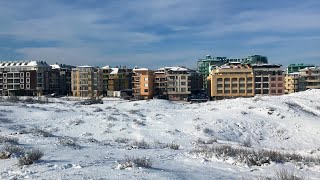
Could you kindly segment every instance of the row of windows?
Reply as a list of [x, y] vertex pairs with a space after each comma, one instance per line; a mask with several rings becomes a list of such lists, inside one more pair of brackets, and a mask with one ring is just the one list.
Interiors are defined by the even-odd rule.
[[[0, 83], [24, 83], [24, 79], [0, 79]], [[26, 83], [30, 83], [30, 78], [26, 78]]]
[[[16, 77], [14, 78], [24, 77], [24, 73], [22, 72], [19, 73], [21, 74], [17, 73], [6, 73], [0, 74], [0, 78], [11, 78]], [[30, 77], [30, 72], [26, 72], [26, 77]]]
[[24, 84], [16, 85], [9, 85], [3, 84], [5, 85], [0, 85], [0, 89], [24, 89], [26, 87], [26, 89], [30, 89], [30, 84], [26, 84], [26, 86], [24, 86]]
[[218, 90], [217, 93], [220, 94], [232, 94], [245, 93], [249, 93], [249, 94], [253, 92], [252, 90], [223, 90], [225, 91], [221, 90]]

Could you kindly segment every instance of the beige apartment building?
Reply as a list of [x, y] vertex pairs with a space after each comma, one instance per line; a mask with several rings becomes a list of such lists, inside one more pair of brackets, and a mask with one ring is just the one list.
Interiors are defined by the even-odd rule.
[[149, 99], [153, 98], [153, 90], [154, 92], [153, 85], [154, 80], [155, 74], [154, 76], [154, 71], [144, 68], [135, 68], [134, 70], [133, 68], [132, 82], [133, 96], [138, 99]]
[[161, 98], [163, 98], [171, 100], [184, 100], [186, 101], [192, 94], [194, 92], [202, 88], [202, 84], [200, 82], [202, 81], [201, 77], [196, 71], [183, 67], [166, 67], [158, 69], [156, 72], [155, 70], [154, 90], [156, 97]]
[[299, 81], [299, 73], [289, 73], [291, 74], [286, 74], [285, 77], [285, 94], [287, 94], [294, 93], [299, 91], [298, 85]]
[[297, 72], [286, 74], [285, 83], [285, 92], [289, 94], [290, 93], [298, 92], [300, 91], [304, 91], [308, 89], [320, 89], [320, 67], [314, 66], [316, 67], [309, 67], [302, 69], [301, 69]]
[[78, 97], [97, 97], [102, 95], [103, 85], [103, 75], [102, 71], [98, 68], [90, 66], [76, 66], [78, 67], [72, 69], [72, 75], [71, 73], [72, 83], [72, 95]]
[[239, 97], [250, 97], [254, 96], [254, 79], [253, 70], [250, 65], [243, 65], [239, 63], [229, 63], [219, 67], [217, 66], [213, 69], [211, 69], [211, 73], [208, 77], [208, 93], [211, 98], [217, 100], [226, 98]]
[[283, 95], [285, 87], [284, 83], [285, 79], [283, 72], [281, 68], [281, 65], [265, 64], [257, 64], [252, 66], [254, 74], [255, 90], [255, 95]]

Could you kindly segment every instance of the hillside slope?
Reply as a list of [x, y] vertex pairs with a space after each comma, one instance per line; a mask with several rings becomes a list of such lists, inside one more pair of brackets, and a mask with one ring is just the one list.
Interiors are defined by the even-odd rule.
[[[36, 104], [0, 102], [0, 136], [5, 137], [11, 137], [19, 139], [18, 145], [26, 149], [39, 148], [44, 151], [44, 156], [34, 164], [21, 167], [17, 165], [17, 154], [8, 159], [0, 159], [0, 178], [5, 179], [11, 178], [50, 179], [210, 179], [216, 178], [225, 179], [253, 178], [258, 176], [269, 177], [275, 177], [277, 169], [288, 169], [310, 179], [320, 179], [320, 167], [317, 163], [312, 165], [294, 162], [276, 163], [248, 167], [246, 164], [237, 162], [232, 158], [222, 158], [216, 157], [210, 158], [189, 153], [199, 146], [199, 142], [218, 141], [208, 144], [227, 145], [246, 148], [244, 144], [255, 150], [263, 149], [289, 153], [295, 153], [305, 156], [320, 157], [320, 89], [308, 91], [284, 96], [244, 98], [225, 100], [196, 104], [170, 102], [162, 100], [136, 101], [132, 102], [115, 99], [104, 99], [104, 104], [84, 105], [78, 105], [77, 102], [64, 99], [50, 99], [48, 104]], [[152, 162], [152, 168], [134, 168], [119, 169], [121, 162], [127, 157], [148, 157]], [[0, 143], [1, 148], [5, 148], [5, 143]]]

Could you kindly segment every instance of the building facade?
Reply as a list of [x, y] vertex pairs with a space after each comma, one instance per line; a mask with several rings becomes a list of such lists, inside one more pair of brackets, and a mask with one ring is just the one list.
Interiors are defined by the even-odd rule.
[[60, 64], [56, 63], [57, 64], [49, 65], [51, 66], [53, 71], [56, 71], [57, 75], [59, 78], [55, 80], [59, 82], [59, 87], [58, 91], [60, 95], [72, 95], [71, 80], [71, 73], [73, 68], [75, 68], [75, 66], [68, 65], [64, 64]]
[[111, 68], [110, 66], [106, 66], [102, 68], [103, 76], [103, 94], [106, 96], [114, 96], [114, 94], [117, 90], [118, 92], [123, 91], [128, 91], [132, 89], [132, 69], [129, 69], [125, 67], [121, 68], [122, 67], [118, 68], [119, 67]]
[[45, 61], [18, 61], [14, 62], [0, 62], [0, 95], [8, 96], [9, 95], [27, 95], [31, 96], [39, 95], [37, 96], [54, 93], [59, 89], [59, 83], [58, 79], [60, 78], [56, 71], [51, 68]]
[[255, 95], [283, 95], [284, 93], [284, 81], [285, 79], [284, 74], [281, 68], [281, 65], [261, 64], [252, 65], [252, 66], [254, 74], [255, 90]]
[[76, 66], [78, 67], [72, 69], [71, 78], [72, 95], [78, 97], [98, 97], [102, 95], [103, 89], [103, 75], [102, 71], [98, 68], [90, 66]]
[[287, 68], [287, 69], [286, 73], [288, 74], [298, 72], [303, 69], [311, 67], [315, 67], [315, 65], [311, 64], [305, 64], [301, 63], [299, 64], [290, 64]]
[[202, 89], [202, 79], [200, 75], [194, 70], [189, 69], [184, 67], [166, 67], [158, 69], [155, 73], [154, 88], [155, 95], [159, 98], [163, 98], [171, 100], [188, 100], [192, 94], [201, 89]]
[[237, 63], [229, 63], [219, 67], [218, 66], [211, 70], [211, 72], [208, 78], [209, 89], [208, 93], [211, 99], [219, 100], [220, 99], [236, 97], [250, 97], [254, 96], [254, 79], [253, 70], [251, 66], [249, 65]]
[[132, 83], [133, 96], [137, 99], [149, 99], [153, 98], [153, 94], [154, 88], [153, 89], [154, 83], [153, 85], [154, 81], [155, 74], [154, 76], [154, 71], [144, 68], [136, 68], [134, 70], [133, 68]]

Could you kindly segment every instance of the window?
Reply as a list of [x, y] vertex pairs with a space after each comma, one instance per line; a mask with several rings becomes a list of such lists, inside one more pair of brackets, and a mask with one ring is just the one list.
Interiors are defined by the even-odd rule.
[[218, 90], [217, 92], [218, 94], [222, 94], [222, 90]]
[[148, 87], [148, 84], [144, 84], [144, 87]]
[[7, 85], [5, 83], [3, 86], [3, 89], [7, 89]]
[[263, 88], [268, 88], [269, 86], [269, 84], [267, 83], [263, 83]]
[[24, 78], [20, 79], [20, 83], [24, 83], [24, 79], [22, 79]]
[[263, 92], [263, 94], [269, 94], [269, 90], [268, 89], [264, 89]]
[[276, 92], [276, 90], [271, 90], [271, 93], [275, 94]]
[[283, 85], [284, 84], [280, 83], [279, 82], [278, 87], [283, 87]]
[[181, 82], [181, 85], [184, 86], [186, 85], [186, 82]]
[[272, 76], [271, 81], [276, 81], [276, 79], [277, 78], [273, 77]]
[[269, 81], [269, 78], [267, 77], [263, 77], [263, 81], [265, 82]]
[[186, 79], [186, 76], [181, 76], [181, 79]]
[[279, 91], [278, 89], [278, 93], [282, 93], [284, 92], [280, 89]]
[[247, 90], [247, 93], [252, 93], [252, 90]]
[[273, 83], [272, 82], [271, 87], [276, 87], [276, 85], [277, 84]]
[[26, 87], [26, 89], [30, 89], [30, 84], [27, 84]]
[[181, 92], [186, 92], [186, 88], [181, 88]]
[[148, 77], [146, 77], [145, 76], [144, 81], [148, 81]]
[[282, 81], [282, 77], [278, 77], [278, 81]]
[[20, 89], [24, 89], [24, 84], [20, 84]]
[[233, 95], [234, 94], [237, 93], [237, 90], [232, 90]]
[[144, 92], [149, 92], [148, 89], [144, 89]]
[[239, 90], [239, 93], [245, 93], [245, 90]]
[[3, 78], [7, 78], [7, 74], [5, 72], [3, 75]]
[[30, 77], [30, 72], [26, 72], [26, 77]]
[[255, 80], [255, 82], [261, 82], [261, 78], [260, 77], [256, 77]]
[[22, 71], [20, 74], [20, 77], [24, 77], [24, 73]]

